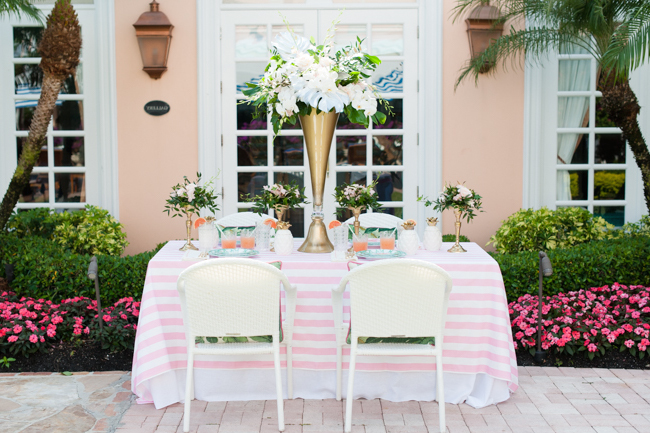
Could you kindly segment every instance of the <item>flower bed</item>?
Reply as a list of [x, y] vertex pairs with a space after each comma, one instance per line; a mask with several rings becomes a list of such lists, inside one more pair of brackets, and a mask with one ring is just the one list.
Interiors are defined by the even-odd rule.
[[13, 292], [3, 291], [0, 295], [0, 355], [16, 355], [25, 357], [38, 352], [46, 352], [48, 348], [61, 341], [70, 341], [93, 340], [101, 343], [102, 348], [114, 351], [132, 348], [136, 330], [140, 303], [130, 298], [121, 299], [111, 306], [102, 309], [101, 314], [103, 330], [99, 329], [97, 302], [89, 298], [79, 297], [64, 300], [59, 304], [55, 304], [48, 300], [19, 297]]
[[[552, 353], [573, 355], [581, 351], [591, 360], [613, 350], [627, 352], [634, 357], [644, 358], [650, 345], [650, 306], [648, 305], [650, 289], [643, 286], [627, 286], [615, 283], [611, 287], [605, 286], [559, 294], [546, 298], [543, 307], [542, 349]], [[536, 348], [537, 328], [538, 297], [527, 294], [509, 304], [509, 310], [515, 342], [515, 349], [519, 351], [528, 350], [533, 354]]]

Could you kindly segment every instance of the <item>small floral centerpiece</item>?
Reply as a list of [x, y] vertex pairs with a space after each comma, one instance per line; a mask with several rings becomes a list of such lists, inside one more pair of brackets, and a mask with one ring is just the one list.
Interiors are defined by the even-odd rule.
[[301, 188], [293, 182], [288, 185], [278, 183], [271, 185], [267, 185], [263, 187], [264, 190], [262, 194], [246, 199], [246, 201], [255, 203], [251, 210], [261, 215], [266, 212], [271, 208], [276, 210], [279, 220], [282, 220], [285, 210], [300, 207], [301, 204], [308, 204], [304, 192], [304, 187]]
[[356, 184], [343, 184], [335, 188], [334, 196], [336, 200], [341, 208], [347, 208], [352, 211], [355, 218], [354, 227], [354, 232], [358, 235], [360, 226], [359, 219], [361, 210], [368, 209], [378, 210], [382, 205], [378, 202], [378, 197], [374, 188], [376, 185], [376, 181], [367, 186]]
[[180, 216], [187, 216], [186, 224], [187, 236], [187, 240], [185, 245], [180, 250], [184, 251], [189, 249], [194, 250], [198, 249], [191, 243], [191, 222], [192, 214], [198, 214], [202, 209], [206, 209], [214, 213], [220, 209], [216, 203], [219, 194], [215, 194], [212, 188], [213, 181], [210, 180], [201, 187], [201, 174], [197, 172], [197, 180], [193, 182], [189, 180], [186, 176], [183, 177], [184, 181], [172, 187], [172, 191], [169, 198], [166, 201], [165, 211], [173, 217]]
[[475, 211], [481, 211], [482, 203], [481, 201], [482, 197], [473, 190], [472, 190], [459, 183], [455, 186], [450, 184], [446, 184], [444, 189], [436, 200], [430, 200], [423, 196], [418, 197], [418, 201], [424, 201], [426, 207], [433, 205], [433, 210], [441, 212], [447, 209], [453, 209], [456, 217], [456, 241], [454, 246], [447, 251], [452, 252], [466, 252], [459, 243], [460, 233], [461, 219], [464, 218], [469, 222], [475, 217]]
[[299, 115], [307, 115], [311, 113], [312, 107], [324, 112], [334, 110], [338, 113], [345, 112], [350, 121], [368, 127], [370, 122], [384, 124], [387, 115], [377, 110], [377, 101], [381, 102], [390, 111], [387, 101], [381, 97], [374, 86], [365, 81], [381, 62], [379, 58], [363, 52], [361, 39], [357, 38], [356, 42], [334, 52], [333, 34], [335, 29], [333, 25], [328, 31], [324, 43], [318, 46], [313, 38], [307, 39], [290, 30], [279, 34], [274, 41], [270, 60], [261, 79], [256, 83], [247, 83], [248, 88], [242, 92], [248, 98], [247, 103], [254, 105], [258, 117], [267, 109], [276, 135], [284, 123], [295, 124]]

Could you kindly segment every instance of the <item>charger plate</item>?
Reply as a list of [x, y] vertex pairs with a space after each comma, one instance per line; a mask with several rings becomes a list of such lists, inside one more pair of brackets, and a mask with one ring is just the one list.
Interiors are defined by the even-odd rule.
[[405, 257], [406, 253], [402, 251], [397, 250], [379, 249], [370, 249], [356, 252], [357, 257], [365, 259], [374, 260], [381, 259], [398, 258]]
[[259, 254], [258, 250], [251, 249], [235, 248], [233, 249], [218, 249], [210, 250], [208, 254], [211, 256], [220, 257], [249, 257], [254, 256]]

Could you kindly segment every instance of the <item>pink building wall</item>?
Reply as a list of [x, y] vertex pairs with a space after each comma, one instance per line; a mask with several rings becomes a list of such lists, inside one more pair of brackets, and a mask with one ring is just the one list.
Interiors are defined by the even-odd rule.
[[[456, 4], [456, 0], [444, 0], [444, 16], [449, 18], [444, 21], [443, 42], [443, 182], [463, 182], [482, 196], [484, 213], [480, 213], [469, 225], [464, 220], [460, 232], [483, 247], [500, 226], [502, 221], [521, 208], [523, 187], [523, 140], [524, 72], [520, 69], [498, 70], [497, 74], [490, 76], [481, 75], [477, 87], [471, 78], [454, 90], [459, 70], [470, 55], [465, 20], [452, 21], [452, 9]], [[452, 211], [446, 211], [443, 221], [443, 233], [454, 233], [454, 217]]]
[[[160, 7], [174, 25], [167, 70], [159, 80], [153, 80], [142, 69], [142, 63], [133, 25], [141, 14], [149, 9], [150, 0], [122, 0], [115, 2], [118, 137], [119, 191], [120, 220], [124, 225], [130, 244], [124, 254], [133, 254], [154, 248], [157, 243], [171, 239], [183, 238], [185, 224], [180, 218], [171, 218], [162, 212], [171, 187], [181, 181], [183, 175], [194, 176], [198, 166], [197, 87], [197, 42], [195, 1], [165, 1]], [[146, 103], [153, 100], [163, 100], [171, 106], [170, 111], [162, 116], [151, 116], [142, 109]]]
[[[178, 218], [172, 219], [162, 212], [171, 187], [182, 180], [183, 175], [193, 176], [198, 167], [197, 82], [197, 42], [195, 1], [167, 1], [160, 5], [174, 26], [167, 72], [158, 80], [152, 80], [143, 70], [133, 24], [148, 7], [149, 0], [130, 0], [115, 2], [116, 34], [120, 221], [124, 224], [130, 244], [125, 254], [132, 254], [151, 249], [159, 242], [184, 236], [184, 223]], [[520, 208], [522, 201], [522, 190], [524, 74], [521, 70], [500, 73], [491, 77], [482, 76], [477, 87], [470, 80], [453, 92], [459, 69], [470, 55], [464, 20], [452, 23], [451, 12], [456, 0], [444, 0], [443, 71], [443, 181], [451, 182], [462, 181], [484, 196], [484, 210], [471, 224], [463, 223], [462, 233], [483, 247], [505, 218]], [[142, 108], [150, 100], [162, 100], [170, 104], [170, 112], [163, 116], [149, 116]], [[443, 233], [453, 233], [453, 214], [448, 210], [444, 217]]]

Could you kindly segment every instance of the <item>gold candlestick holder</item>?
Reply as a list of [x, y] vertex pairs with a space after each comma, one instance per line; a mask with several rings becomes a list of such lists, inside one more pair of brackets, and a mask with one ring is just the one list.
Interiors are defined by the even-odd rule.
[[461, 215], [462, 215], [461, 211], [454, 210], [454, 214], [456, 218], [455, 227], [456, 242], [447, 252], [454, 253], [459, 253], [468, 252], [460, 245], [459, 241], [461, 224]]
[[359, 234], [360, 224], [359, 219], [361, 212], [361, 211], [365, 209], [365, 206], [353, 207], [351, 206], [347, 209], [351, 210], [355, 219], [354, 224], [354, 232], [357, 236]]
[[178, 250], [182, 251], [193, 250], [198, 250], [198, 248], [192, 244], [191, 239], [192, 218], [192, 214], [191, 212], [187, 212], [186, 228], [186, 232], [187, 238], [186, 243]]

